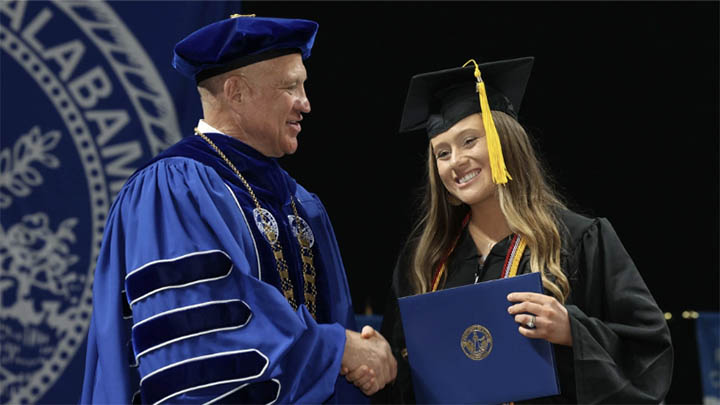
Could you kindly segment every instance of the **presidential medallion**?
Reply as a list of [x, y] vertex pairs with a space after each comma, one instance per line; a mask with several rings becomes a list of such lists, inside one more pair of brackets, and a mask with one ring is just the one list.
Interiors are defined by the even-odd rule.
[[482, 360], [490, 354], [493, 344], [491, 335], [488, 329], [480, 325], [475, 324], [467, 328], [462, 335], [460, 345], [464, 354], [469, 358], [473, 360]]
[[288, 220], [294, 236], [299, 240], [303, 248], [311, 248], [314, 244], [315, 240], [314, 235], [311, 228], [307, 222], [301, 217], [297, 217], [293, 215], [288, 215]]
[[263, 208], [258, 208], [253, 209], [253, 214], [255, 222], [258, 228], [263, 235], [270, 244], [274, 244], [278, 239], [279, 231], [277, 222], [272, 214], [267, 210]]

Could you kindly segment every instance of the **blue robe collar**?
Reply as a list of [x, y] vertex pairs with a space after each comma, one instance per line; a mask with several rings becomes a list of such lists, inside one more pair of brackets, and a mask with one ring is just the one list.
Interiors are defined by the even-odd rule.
[[[236, 167], [251, 186], [254, 192], [259, 199], [282, 205], [289, 204], [290, 196], [296, 194], [297, 182], [278, 164], [277, 159], [265, 156], [250, 146], [236, 139], [219, 132], [202, 132], [211, 139]], [[198, 135], [194, 135], [183, 139], [159, 154], [142, 167], [138, 171], [161, 159], [172, 157], [186, 157], [200, 162], [214, 168], [219, 175], [226, 181], [234, 184], [241, 189], [246, 190], [245, 186], [227, 164], [207, 142]], [[213, 128], [206, 124], [199, 126], [204, 129]]]

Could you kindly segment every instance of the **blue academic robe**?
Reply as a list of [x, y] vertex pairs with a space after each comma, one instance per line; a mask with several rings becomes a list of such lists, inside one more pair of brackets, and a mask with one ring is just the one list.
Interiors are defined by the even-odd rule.
[[[137, 393], [144, 403], [242, 403], [362, 403], [368, 400], [353, 386], [338, 375], [345, 344], [345, 329], [355, 329], [350, 295], [340, 253], [328, 215], [318, 197], [297, 184], [276, 162], [237, 140], [221, 134], [208, 134], [250, 183], [260, 204], [275, 219], [298, 306], [295, 311], [282, 294], [272, 249], [254, 220], [255, 203], [240, 180], [202, 139], [195, 135], [177, 143], [134, 174], [120, 191], [110, 212], [96, 269], [93, 290], [94, 306], [89, 335], [82, 403], [129, 403]], [[294, 196], [299, 216], [309, 224], [314, 238], [312, 249], [317, 276], [317, 322], [309, 313], [304, 300], [301, 254], [290, 222], [294, 216], [289, 196]]]

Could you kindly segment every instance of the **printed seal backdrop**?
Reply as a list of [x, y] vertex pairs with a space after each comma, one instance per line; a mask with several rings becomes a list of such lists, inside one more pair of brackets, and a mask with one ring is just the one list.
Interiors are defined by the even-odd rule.
[[[197, 100], [195, 87], [171, 70], [170, 59], [174, 42], [201, 26], [229, 15], [230, 9], [225, 2], [200, 3], [192, 2], [175, 7], [99, 1], [1, 1], [0, 19], [2, 136], [0, 146], [0, 264], [0, 289], [2, 300], [0, 314], [0, 403], [77, 403], [82, 382], [84, 346], [91, 313], [93, 272], [110, 204], [129, 175], [146, 160], [181, 138], [181, 128], [191, 128], [200, 116], [199, 104], [175, 105], [178, 100]], [[160, 31], [157, 24], [164, 20], [172, 20]]]

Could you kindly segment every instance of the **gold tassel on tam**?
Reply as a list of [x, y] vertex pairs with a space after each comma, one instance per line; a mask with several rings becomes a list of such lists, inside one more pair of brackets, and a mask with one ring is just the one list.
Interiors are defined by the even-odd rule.
[[475, 69], [474, 74], [477, 80], [477, 90], [479, 97], [481, 107], [483, 124], [486, 135], [486, 139], [493, 182], [496, 184], [505, 184], [512, 179], [505, 165], [498, 133], [493, 120], [484, 82], [481, 77], [481, 73], [475, 60], [471, 59], [462, 66], [464, 67], [471, 63], [475, 64]]

